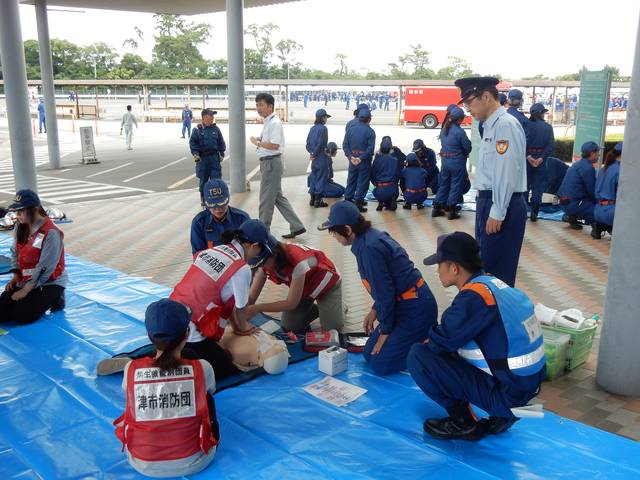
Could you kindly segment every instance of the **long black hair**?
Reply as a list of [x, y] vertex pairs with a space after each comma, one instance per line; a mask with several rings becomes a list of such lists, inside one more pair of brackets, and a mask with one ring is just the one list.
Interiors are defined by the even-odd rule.
[[[365, 219], [365, 216], [359, 215], [357, 222], [354, 224], [349, 226], [357, 238], [367, 232], [372, 226], [371, 222]], [[329, 232], [335, 232], [346, 238], [348, 236], [348, 232], [345, 225], [338, 225], [328, 228]]]
[[455, 118], [448, 112], [447, 112], [444, 119], [442, 129], [445, 133], [445, 135], [448, 135], [450, 129], [453, 124], [460, 124], [462, 120], [463, 119]]
[[607, 153], [603, 166], [603, 171], [605, 171], [606, 173], [607, 168], [615, 162], [621, 154], [621, 153], [614, 149], [612, 149]]
[[19, 244], [25, 244], [31, 234], [31, 225], [34, 221], [36, 212], [43, 216], [43, 217], [47, 217], [47, 214], [42, 206], [35, 206], [31, 207], [27, 207], [24, 209], [27, 217], [27, 223], [23, 224], [19, 222], [16, 227], [16, 242]]
[[[162, 370], [171, 370], [181, 365], [181, 361], [173, 355], [173, 351], [181, 344], [185, 337], [168, 341], [151, 341], [157, 349], [162, 351], [161, 355], [154, 361], [154, 365]], [[186, 330], [185, 335], [186, 337]]]

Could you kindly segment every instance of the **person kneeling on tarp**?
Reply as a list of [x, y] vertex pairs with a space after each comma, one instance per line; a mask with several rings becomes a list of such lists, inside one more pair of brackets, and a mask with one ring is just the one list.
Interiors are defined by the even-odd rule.
[[191, 315], [184, 305], [169, 299], [163, 299], [149, 305], [145, 313], [145, 324], [149, 338], [157, 350], [155, 356], [130, 361], [125, 367], [122, 387], [126, 394], [125, 412], [114, 423], [117, 435], [126, 449], [130, 465], [140, 473], [153, 477], [179, 477], [196, 473], [207, 467], [213, 459], [220, 438], [213, 394], [217, 388], [212, 367], [206, 360], [190, 360], [182, 357], [181, 352], [188, 340]]
[[25, 189], [17, 192], [14, 201], [8, 209], [17, 212], [17, 219], [15, 245], [11, 250], [11, 258], [13, 278], [7, 283], [0, 297], [0, 322], [12, 321], [22, 325], [33, 323], [49, 310], [54, 311], [62, 310], [65, 305], [64, 292], [68, 277], [65, 269], [63, 233], [49, 218], [41, 205], [38, 195], [33, 190]]
[[[318, 228], [322, 230], [327, 229], [342, 246], [349, 246], [357, 261], [358, 269], [362, 282], [374, 301], [373, 307], [363, 321], [364, 331], [370, 335], [363, 352], [365, 359], [377, 375], [384, 375], [394, 373], [406, 368], [407, 353], [414, 343], [423, 341], [427, 336], [429, 330], [437, 319], [437, 306], [436, 301], [420, 272], [409, 258], [406, 252], [388, 233], [372, 228], [370, 222], [365, 220], [356, 206], [346, 200], [332, 204], [328, 220]], [[373, 328], [376, 318], [379, 322], [375, 329]]]
[[[323, 252], [304, 245], [278, 242], [273, 253], [255, 273], [250, 292], [247, 313], [249, 318], [260, 312], [282, 312], [282, 328], [287, 331], [304, 332], [312, 321], [319, 317], [322, 330], [342, 330], [344, 323], [344, 312], [342, 298], [341, 278], [334, 264]], [[275, 284], [285, 284], [290, 288], [286, 300], [267, 303], [255, 304], [268, 278]]]
[[[424, 423], [424, 430], [435, 438], [450, 439], [478, 440], [487, 432], [497, 434], [505, 431], [518, 420], [512, 413], [511, 408], [523, 406], [538, 394], [546, 372], [543, 339], [540, 326], [529, 298], [520, 290], [510, 287], [500, 280], [483, 272], [479, 247], [475, 239], [462, 231], [438, 237], [437, 253], [423, 260], [425, 265], [438, 265], [438, 274], [444, 287], [456, 286], [459, 291], [452, 304], [442, 315], [441, 321], [432, 328], [425, 342], [412, 347], [407, 360], [408, 369], [417, 385], [433, 400], [447, 410], [449, 416], [441, 419], [427, 419]], [[474, 404], [489, 413], [490, 417], [478, 423], [469, 404]]]

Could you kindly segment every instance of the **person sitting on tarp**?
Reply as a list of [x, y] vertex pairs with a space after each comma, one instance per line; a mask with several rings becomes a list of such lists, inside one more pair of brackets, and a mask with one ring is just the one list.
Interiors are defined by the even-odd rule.
[[561, 207], [569, 218], [569, 227], [576, 230], [581, 230], [583, 227], [579, 220], [584, 220], [588, 224], [593, 223], [593, 213], [595, 205], [595, 188], [596, 174], [594, 166], [598, 161], [599, 155], [599, 145], [591, 140], [583, 144], [581, 148], [582, 157], [569, 168], [558, 191], [559, 202]]
[[205, 360], [192, 360], [182, 357], [182, 350], [188, 342], [191, 316], [186, 306], [170, 299], [163, 299], [148, 305], [145, 314], [145, 324], [148, 336], [155, 348], [155, 355], [130, 361], [125, 365], [122, 387], [126, 394], [125, 411], [114, 423], [116, 434], [127, 453], [129, 464], [139, 473], [152, 477], [181, 477], [197, 473], [207, 467], [214, 458], [220, 437], [213, 394], [216, 388], [213, 367]]
[[437, 165], [437, 158], [434, 150], [426, 146], [422, 139], [416, 139], [413, 143], [412, 151], [417, 157], [421, 167], [427, 172], [427, 186], [432, 190], [433, 194], [437, 194], [439, 183], [439, 175], [440, 171]]
[[[237, 372], [230, 356], [218, 343], [224, 332], [225, 324], [230, 323], [236, 334], [252, 334], [255, 328], [251, 326], [246, 310], [252, 276], [250, 265], [255, 266], [259, 265], [272, 254], [277, 242], [263, 223], [258, 220], [247, 220], [236, 230], [227, 230], [223, 235], [223, 245], [218, 246], [198, 252], [194, 257], [194, 261], [185, 275], [174, 288], [169, 298], [186, 306], [191, 311], [191, 322], [186, 346], [199, 358], [206, 360], [212, 365], [218, 381]], [[128, 360], [153, 355], [153, 347], [147, 345], [128, 353], [119, 354], [114, 357], [100, 362], [97, 371], [98, 375], [107, 375], [121, 371]]]
[[[537, 395], [546, 373], [544, 347], [540, 325], [535, 315], [533, 304], [524, 293], [483, 272], [479, 246], [475, 239], [466, 233], [456, 232], [438, 237], [437, 252], [424, 260], [425, 265], [437, 265], [439, 278], [445, 288], [455, 286], [459, 291], [451, 306], [444, 311], [439, 324], [433, 326], [425, 342], [413, 346], [407, 360], [408, 369], [417, 385], [434, 401], [446, 409], [449, 416], [441, 419], [427, 419], [424, 423], [424, 430], [435, 438], [477, 440], [487, 433], [499, 434], [505, 431], [518, 420], [512, 413], [511, 408], [523, 406]], [[470, 404], [480, 407], [491, 416], [487, 419], [477, 421]]]
[[208, 248], [212, 248], [222, 244], [222, 233], [226, 230], [237, 229], [241, 224], [250, 219], [249, 215], [244, 211], [229, 205], [229, 190], [227, 184], [221, 179], [213, 179], [206, 182], [204, 186], [204, 200], [206, 209], [198, 213], [192, 221], [190, 236], [191, 240], [192, 254]]
[[9, 210], [16, 211], [17, 219], [15, 243], [11, 250], [11, 270], [13, 276], [6, 285], [0, 297], [0, 322], [14, 322], [21, 325], [31, 324], [44, 315], [47, 310], [54, 312], [64, 309], [65, 305], [64, 293], [68, 278], [65, 266], [63, 233], [46, 214], [36, 193], [28, 188], [17, 192], [13, 203], [9, 206]]
[[611, 234], [613, 230], [613, 226], [619, 178], [621, 157], [622, 153], [623, 143], [619, 141], [607, 155], [605, 162], [601, 170], [598, 174], [596, 184], [596, 197], [597, 203], [594, 209], [594, 216], [595, 222], [590, 235], [595, 239], [601, 239], [603, 231], [607, 231]]
[[[249, 296], [249, 305], [247, 309], [249, 317], [262, 312], [282, 312], [282, 327], [285, 331], [304, 332], [312, 321], [319, 317], [322, 330], [342, 330], [344, 323], [344, 313], [342, 299], [342, 289], [340, 275], [332, 261], [321, 251], [299, 244], [277, 242], [272, 254], [255, 273]], [[268, 303], [255, 303], [259, 297], [267, 279], [276, 284], [284, 284], [289, 288], [287, 299]]]
[[[355, 256], [362, 283], [373, 299], [374, 305], [363, 321], [363, 330], [370, 336], [364, 349], [364, 357], [376, 374], [383, 375], [394, 373], [406, 368], [406, 360], [409, 350], [414, 343], [423, 341], [437, 318], [437, 305], [434, 297], [419, 271], [414, 265], [403, 248], [387, 233], [371, 227], [371, 223], [360, 214], [356, 206], [346, 201], [334, 203], [331, 208], [328, 220], [317, 228], [323, 230], [327, 229], [342, 246], [351, 246], [351, 251]], [[378, 324], [374, 329], [374, 324], [377, 319]]]
[[379, 150], [375, 155], [371, 172], [371, 181], [374, 185], [373, 194], [378, 202], [377, 211], [382, 211], [385, 207], [389, 210], [394, 211], [397, 209], [397, 205], [399, 173], [399, 162], [396, 156], [392, 154], [392, 143], [390, 137], [386, 136], [381, 141]]
[[406, 157], [406, 166], [402, 171], [400, 177], [400, 187], [402, 191], [404, 200], [403, 209], [411, 209], [411, 204], [416, 204], [418, 209], [424, 209], [424, 202], [428, 196], [427, 186], [428, 184], [428, 175], [425, 169], [422, 168], [417, 157], [414, 153], [409, 153]]

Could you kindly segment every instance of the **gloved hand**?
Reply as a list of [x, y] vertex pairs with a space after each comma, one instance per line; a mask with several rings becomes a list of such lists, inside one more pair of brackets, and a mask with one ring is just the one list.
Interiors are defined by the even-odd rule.
[[194, 154], [196, 155], [193, 155], [194, 162], [198, 163], [201, 159], [199, 155], [198, 154]]

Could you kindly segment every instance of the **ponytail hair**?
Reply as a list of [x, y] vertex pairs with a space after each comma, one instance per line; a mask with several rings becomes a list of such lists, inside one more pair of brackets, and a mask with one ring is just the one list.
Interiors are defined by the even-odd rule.
[[[162, 370], [171, 370], [181, 365], [181, 361], [174, 356], [174, 352], [179, 346], [181, 344], [185, 337], [179, 339], [175, 339], [170, 341], [153, 341], [154, 346], [158, 349], [162, 351], [161, 355], [154, 360], [154, 365]], [[185, 335], [186, 337], [186, 330]]]
[[221, 239], [222, 243], [226, 245], [231, 243], [235, 240], [242, 241], [243, 237], [242, 231], [238, 229], [230, 229], [222, 232]]
[[607, 153], [603, 166], [603, 171], [605, 171], [606, 173], [607, 168], [614, 163], [621, 154], [620, 152], [617, 152], [614, 148]]

